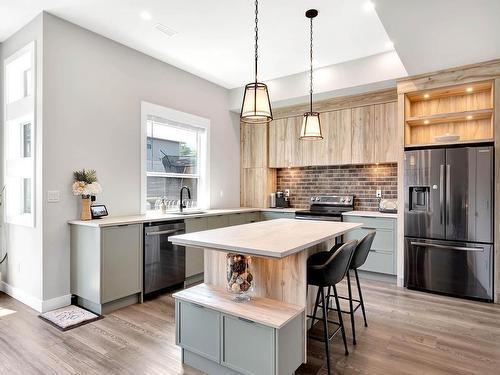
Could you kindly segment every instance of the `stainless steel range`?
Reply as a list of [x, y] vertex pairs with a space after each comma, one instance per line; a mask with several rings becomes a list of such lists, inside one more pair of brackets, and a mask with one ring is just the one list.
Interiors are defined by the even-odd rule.
[[335, 195], [333, 196], [314, 196], [310, 198], [310, 206], [309, 210], [300, 210], [295, 212], [295, 218], [298, 219], [332, 221], [342, 221], [342, 212], [352, 211], [354, 208], [354, 196], [350, 195], [344, 196], [339, 196]]

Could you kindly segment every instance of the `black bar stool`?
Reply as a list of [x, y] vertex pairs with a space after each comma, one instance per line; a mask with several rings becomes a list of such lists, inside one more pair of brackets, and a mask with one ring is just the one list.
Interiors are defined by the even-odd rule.
[[[348, 300], [349, 302], [349, 311], [339, 310], [343, 313], [350, 314], [353, 339], [353, 345], [356, 345], [355, 326], [355, 319], [354, 314], [361, 306], [365, 327], [368, 327], [365, 308], [359, 280], [358, 269], [360, 267], [365, 263], [372, 245], [376, 232], [372, 231], [360, 240], [354, 252], [349, 269], [347, 273], [348, 297], [338, 296], [339, 299]], [[354, 271], [357, 288], [358, 290], [359, 300], [352, 297], [352, 291], [350, 274], [350, 270]], [[329, 287], [327, 301], [328, 309], [338, 311], [339, 307], [335, 308], [331, 307], [329, 303], [331, 296]], [[330, 251], [334, 253], [339, 250], [342, 244], [338, 244]], [[355, 302], [357, 306], [353, 306]]]
[[[307, 261], [307, 279], [308, 285], [318, 286], [318, 290], [314, 307], [313, 315], [307, 315], [312, 321], [311, 327], [313, 327], [316, 319], [322, 321], [324, 333], [322, 339], [311, 335], [310, 338], [325, 342], [326, 357], [328, 372], [330, 375], [329, 341], [341, 330], [344, 343], [345, 354], [348, 355], [347, 343], [336, 286], [347, 274], [357, 243], [355, 239], [344, 244], [335, 252], [325, 251], [316, 253], [310, 256]], [[326, 287], [333, 288], [338, 314], [338, 322], [332, 321], [328, 319], [328, 309], [324, 289]], [[336, 325], [337, 329], [329, 336], [328, 323]], [[316, 317], [317, 310], [320, 305], [323, 311], [323, 318]]]

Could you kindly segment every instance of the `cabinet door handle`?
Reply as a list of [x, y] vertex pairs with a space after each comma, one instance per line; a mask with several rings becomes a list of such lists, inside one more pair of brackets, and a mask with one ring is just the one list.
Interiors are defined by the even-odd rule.
[[205, 309], [205, 306], [199, 305], [200, 304], [191, 303], [192, 306], [200, 309]]
[[146, 233], [146, 236], [152, 236], [159, 235], [170, 234], [178, 232], [182, 232], [183, 231], [178, 229], [174, 229], [172, 230], [167, 230], [163, 231], [151, 232]]
[[370, 227], [362, 226], [361, 229], [370, 230], [375, 230], [378, 228]]
[[484, 249], [480, 247], [470, 247], [454, 246], [444, 245], [429, 243], [419, 242], [415, 242], [411, 241], [410, 243], [412, 246], [431, 247], [443, 249], [447, 249], [465, 251], [484, 251]]

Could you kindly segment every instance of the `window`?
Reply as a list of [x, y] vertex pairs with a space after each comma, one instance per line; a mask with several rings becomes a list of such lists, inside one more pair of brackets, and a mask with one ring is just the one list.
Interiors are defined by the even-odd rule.
[[180, 190], [183, 186], [187, 186], [192, 194], [189, 200], [186, 193], [183, 197], [188, 208], [208, 208], [208, 175], [207, 171], [208, 157], [208, 129], [209, 121], [198, 117], [147, 103], [143, 103], [143, 114], [144, 142], [142, 147], [145, 151], [144, 164], [145, 176], [144, 201], [144, 211], [158, 209], [162, 199], [166, 202], [168, 210], [178, 210], [179, 206]]
[[4, 90], [5, 96], [4, 114], [5, 118], [4, 127], [4, 167], [6, 190], [6, 219], [8, 223], [30, 226], [34, 226], [34, 185], [35, 163], [34, 153], [35, 107], [34, 83], [35, 79], [35, 43], [33, 42], [15, 53], [4, 61], [5, 84]]

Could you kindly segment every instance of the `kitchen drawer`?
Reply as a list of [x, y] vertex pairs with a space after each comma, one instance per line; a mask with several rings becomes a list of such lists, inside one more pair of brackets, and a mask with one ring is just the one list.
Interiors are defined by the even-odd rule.
[[343, 221], [346, 222], [363, 223], [362, 229], [384, 229], [395, 230], [396, 223], [396, 219], [382, 218], [378, 218], [359, 216], [353, 216], [343, 215]]
[[251, 223], [252, 222], [256, 222], [260, 221], [260, 212], [250, 212], [252, 213], [247, 213], [247, 222]]
[[270, 220], [282, 218], [287, 218], [294, 219], [295, 217], [295, 213], [287, 212], [283, 212], [265, 211], [261, 212], [261, 213], [263, 220]]
[[377, 251], [371, 250], [365, 263], [362, 267], [358, 269], [365, 271], [375, 272], [394, 275], [397, 273], [395, 272], [394, 255], [392, 254], [382, 253]]
[[[376, 234], [372, 246], [372, 250], [382, 251], [380, 252], [394, 253], [395, 249], [395, 238], [393, 230], [381, 229], [376, 229]], [[351, 231], [344, 235], [344, 240], [346, 241], [354, 239], [360, 240], [369, 233], [375, 229], [356, 229]]]
[[226, 227], [229, 225], [229, 215], [218, 215], [216, 216], [211, 216], [207, 217], [207, 229], [215, 229], [219, 228]]
[[177, 313], [176, 317], [177, 327], [177, 344], [188, 350], [218, 363], [220, 362], [220, 313], [211, 309], [195, 304], [188, 302], [177, 301]]
[[275, 374], [275, 330], [251, 321], [223, 314], [222, 317], [222, 336], [223, 340], [222, 349], [222, 364], [230, 368], [243, 374], [260, 375]]

